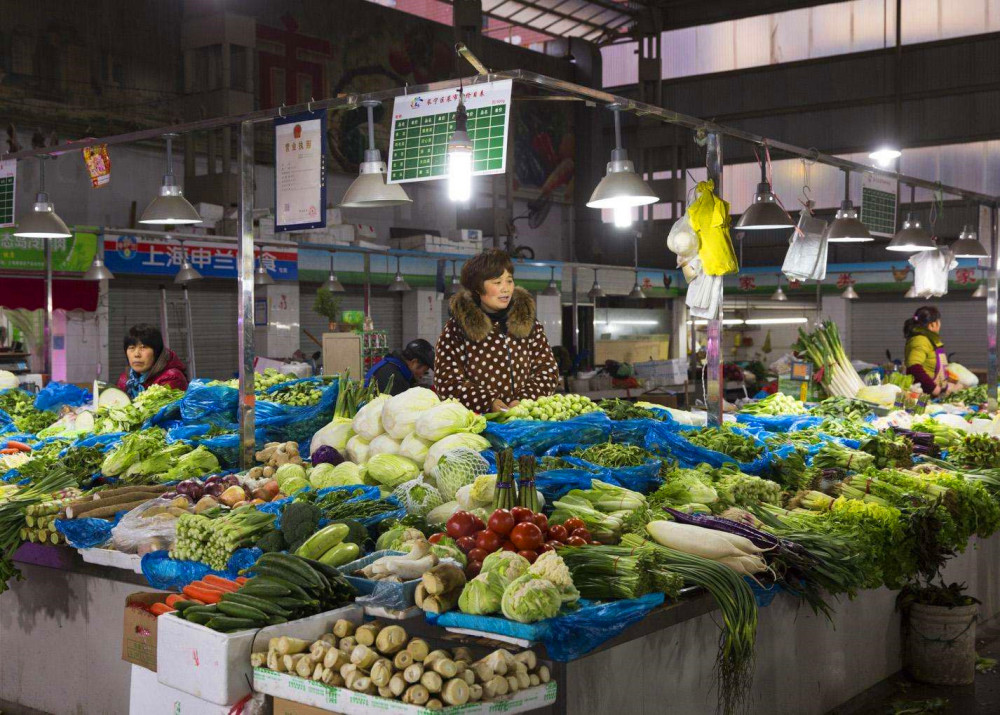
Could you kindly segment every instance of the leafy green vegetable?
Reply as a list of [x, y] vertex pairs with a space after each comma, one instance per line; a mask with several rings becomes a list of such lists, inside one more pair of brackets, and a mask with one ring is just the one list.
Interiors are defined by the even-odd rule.
[[159, 428], [153, 428], [145, 431], [125, 435], [120, 442], [107, 453], [101, 467], [102, 475], [107, 476], [117, 476], [125, 472], [128, 468], [160, 450], [164, 449], [166, 445], [166, 434], [164, 430]]
[[504, 591], [501, 601], [501, 610], [506, 618], [523, 623], [531, 623], [553, 617], [559, 612], [562, 602], [558, 588], [546, 579], [525, 574], [511, 582]]
[[736, 432], [731, 425], [722, 425], [718, 427], [707, 427], [689, 432], [683, 433], [683, 437], [693, 444], [718, 452], [725, 454], [742, 463], [752, 462], [759, 458], [763, 452], [763, 448], [755, 442], [753, 438]]

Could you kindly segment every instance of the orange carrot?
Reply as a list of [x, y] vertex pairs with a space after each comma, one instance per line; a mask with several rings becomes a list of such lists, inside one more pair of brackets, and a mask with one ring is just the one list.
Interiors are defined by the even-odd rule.
[[175, 603], [179, 600], [186, 600], [182, 594], [170, 594], [165, 600], [166, 605], [173, 607]]
[[235, 579], [236, 583], [237, 583], [241, 586], [245, 584], [246, 584], [249, 579], [248, 578], [244, 576], [240, 576]]
[[186, 586], [183, 590], [183, 594], [193, 599], [199, 600], [206, 604], [211, 604], [218, 603], [221, 599], [223, 592], [218, 590], [212, 590], [199, 587], [193, 583]]
[[33, 449], [27, 444], [19, 441], [9, 440], [6, 444], [6, 449], [11, 449], [24, 452], [29, 452]]
[[148, 608], [153, 615], [158, 616], [177, 610], [170, 606], [165, 603], [154, 603]]
[[204, 583], [221, 589], [225, 591], [235, 592], [240, 589], [240, 584], [234, 581], [217, 576], [212, 574], [208, 574], [202, 579]]
[[189, 585], [193, 585], [199, 588], [215, 591], [222, 592], [226, 592], [221, 587], [210, 584], [203, 580], [192, 581]]

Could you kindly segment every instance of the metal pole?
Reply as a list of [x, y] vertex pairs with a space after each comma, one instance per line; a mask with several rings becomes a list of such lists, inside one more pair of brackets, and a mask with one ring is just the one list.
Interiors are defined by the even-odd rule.
[[990, 225], [990, 265], [987, 282], [987, 378], [989, 401], [991, 410], [995, 410], [998, 405], [998, 360], [997, 349], [998, 331], [998, 277], [1000, 277], [1000, 224], [1000, 210], [994, 204], [991, 208]]
[[[723, 290], [721, 280], [719, 286], [719, 313], [709, 320], [707, 328], [706, 359], [707, 368], [705, 382], [707, 401], [706, 408], [709, 425], [717, 426], [722, 423], [724, 397], [722, 344], [723, 334]], [[714, 182], [714, 189], [716, 196], [722, 196], [723, 163], [721, 137], [716, 133], [710, 133], [707, 138], [706, 149], [706, 165], [708, 178]]]
[[182, 286], [187, 327], [186, 331], [187, 365], [189, 378], [193, 379], [197, 377], [196, 364], [193, 335], [193, 328], [191, 308], [189, 293], [187, 285]]
[[160, 284], [161, 301], [160, 306], [160, 331], [164, 342], [164, 346], [168, 348], [170, 347], [168, 314], [167, 293], [164, 285]]
[[53, 345], [53, 332], [52, 328], [53, 318], [53, 288], [51, 242], [51, 238], [43, 238], [44, 243], [46, 278], [46, 309], [44, 319], [44, 328], [43, 332], [44, 338], [44, 357], [43, 370], [50, 380], [52, 379]]
[[579, 319], [578, 310], [579, 306], [578, 299], [578, 271], [576, 267], [571, 268], [572, 286], [572, 314], [571, 318], [572, 326], [571, 342], [573, 350], [574, 361], [579, 353]]
[[253, 227], [254, 181], [254, 140], [253, 121], [244, 121], [241, 126], [239, 163], [240, 175], [240, 194], [238, 212], [238, 230], [240, 239], [237, 252], [239, 305], [238, 318], [239, 388], [238, 410], [240, 437], [240, 468], [248, 469], [252, 466], [255, 447], [254, 336], [254, 250]]

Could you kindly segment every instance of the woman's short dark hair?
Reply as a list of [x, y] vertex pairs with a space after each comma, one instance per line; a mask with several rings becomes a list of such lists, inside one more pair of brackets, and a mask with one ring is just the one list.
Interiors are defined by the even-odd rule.
[[915, 311], [913, 316], [905, 321], [904, 326], [904, 336], [909, 339], [917, 327], [921, 327], [925, 328], [932, 323], [940, 320], [941, 314], [939, 310], [934, 306], [922, 306]]
[[464, 264], [461, 271], [461, 284], [468, 290], [476, 295], [482, 295], [484, 291], [484, 282], [501, 277], [506, 270], [513, 275], [514, 271], [513, 264], [508, 254], [500, 249], [489, 249], [475, 256]]
[[123, 341], [123, 350], [127, 351], [129, 347], [141, 344], [154, 350], [154, 360], [158, 358], [164, 349], [164, 345], [162, 335], [158, 328], [152, 325], [144, 323], [134, 325], [130, 328]]

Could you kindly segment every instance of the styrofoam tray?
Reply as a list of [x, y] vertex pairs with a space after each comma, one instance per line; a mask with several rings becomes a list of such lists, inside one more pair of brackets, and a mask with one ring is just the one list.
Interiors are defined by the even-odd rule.
[[96, 547], [96, 548], [77, 549], [85, 562], [127, 570], [141, 574], [141, 556], [134, 554], [127, 554], [116, 550]]
[[521, 691], [503, 700], [480, 703], [471, 703], [461, 706], [446, 707], [441, 710], [432, 710], [419, 706], [405, 704], [401, 701], [371, 696], [345, 689], [325, 685], [319, 682], [261, 668], [255, 668], [253, 674], [255, 691], [347, 715], [370, 715], [373, 711], [391, 715], [439, 715], [451, 713], [461, 713], [465, 715], [486, 715], [493, 712], [514, 713], [526, 712], [550, 705], [556, 700], [557, 686], [555, 681]]
[[415, 590], [421, 579], [400, 583], [372, 580], [352, 575], [356, 571], [362, 569], [382, 557], [394, 555], [406, 555], [403, 551], [381, 550], [337, 568], [358, 591], [359, 597], [369, 596], [378, 589], [380, 605], [399, 610], [415, 605]]
[[185, 692], [212, 703], [231, 706], [250, 692], [250, 680], [252, 673], [250, 658], [256, 638], [263, 639], [263, 646], [258, 650], [266, 650], [267, 639], [282, 635], [316, 639], [331, 629], [336, 620], [345, 618], [359, 624], [363, 621], [363, 610], [354, 604], [341, 608], [283, 624], [233, 633], [221, 633], [168, 613], [158, 619], [157, 656], [157, 679], [162, 684]]

